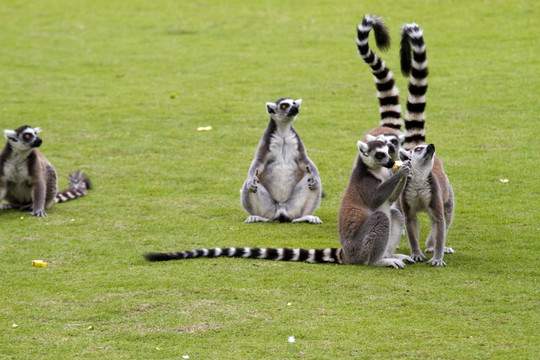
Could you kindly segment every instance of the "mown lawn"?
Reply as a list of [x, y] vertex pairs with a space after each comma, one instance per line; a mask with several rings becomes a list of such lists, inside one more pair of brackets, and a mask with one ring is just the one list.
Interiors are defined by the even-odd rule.
[[[0, 212], [0, 359], [50, 358], [204, 359], [537, 359], [539, 350], [538, 258], [540, 226], [539, 115], [539, 4], [534, 1], [381, 1], [196, 1], [23, 1], [7, 0], [0, 3], [0, 125], [9, 130], [25, 124], [42, 127], [42, 151], [55, 166], [63, 188], [69, 173], [80, 168], [92, 178], [95, 187], [86, 198], [52, 207], [47, 218], [35, 218], [15, 211]], [[407, 81], [399, 74], [398, 43], [401, 24], [416, 21], [424, 30], [430, 69], [427, 116], [427, 140], [434, 143], [456, 194], [456, 215], [447, 243], [457, 254], [445, 256], [446, 268], [432, 268], [425, 264], [408, 265], [404, 270], [221, 258], [148, 264], [141, 255], [146, 252], [234, 246], [321, 248], [338, 246], [337, 221], [339, 204], [356, 154], [356, 141], [379, 120], [372, 75], [356, 53], [355, 28], [366, 12], [383, 16], [393, 36], [393, 47], [381, 56], [395, 73], [404, 104]], [[263, 104], [283, 96], [304, 99], [296, 127], [320, 172], [326, 196], [316, 213], [324, 224], [243, 224], [246, 215], [239, 204], [239, 191], [268, 118]], [[46, 260], [47, 268], [31, 267], [34, 259]], [[428, 235], [428, 220], [422, 217], [422, 238]], [[408, 253], [408, 242], [403, 238], [399, 251]], [[211, 132], [196, 131], [199, 126], [212, 126]]]

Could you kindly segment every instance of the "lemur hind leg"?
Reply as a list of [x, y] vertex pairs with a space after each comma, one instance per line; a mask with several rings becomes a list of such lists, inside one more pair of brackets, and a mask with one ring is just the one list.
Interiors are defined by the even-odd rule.
[[406, 267], [402, 260], [391, 258], [383, 258], [387, 247], [390, 230], [390, 223], [388, 218], [384, 212], [376, 211], [368, 217], [360, 227], [352, 242], [350, 241], [342, 242], [343, 254], [345, 263], [362, 265], [383, 266], [391, 266], [397, 269]]
[[391, 217], [390, 228], [389, 240], [386, 248], [385, 257], [388, 258], [393, 258], [407, 261], [411, 263], [415, 262], [410, 256], [402, 254], [394, 254], [399, 244], [401, 237], [403, 233], [403, 226], [404, 224], [403, 217], [400, 211], [396, 209], [391, 209], [390, 213]]
[[292, 220], [293, 223], [304, 222], [315, 224], [321, 224], [322, 222], [319, 217], [312, 215], [313, 213], [320, 203], [321, 197], [321, 191], [318, 183], [308, 172], [297, 184], [291, 196], [287, 202], [283, 204], [284, 209]]
[[270, 222], [276, 213], [277, 205], [265, 187], [255, 178], [246, 180], [243, 186], [241, 199], [243, 207], [247, 210], [250, 215], [245, 221], [246, 223], [261, 222]]

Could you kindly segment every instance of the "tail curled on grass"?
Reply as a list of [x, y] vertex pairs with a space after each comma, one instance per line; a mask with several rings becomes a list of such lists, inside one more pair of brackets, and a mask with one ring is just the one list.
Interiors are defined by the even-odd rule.
[[386, 127], [399, 131], [401, 131], [403, 124], [401, 117], [401, 107], [399, 103], [399, 91], [395, 84], [393, 74], [383, 61], [369, 48], [369, 32], [373, 29], [376, 43], [378, 48], [384, 51], [390, 47], [390, 36], [387, 28], [382, 19], [378, 17], [370, 15], [366, 15], [363, 19], [362, 23], [358, 25], [356, 42], [359, 54], [364, 61], [371, 69], [375, 81], [379, 103], [379, 109], [381, 118], [380, 125]]
[[224, 256], [229, 257], [261, 259], [280, 261], [309, 262], [307, 263], [332, 263], [343, 264], [340, 248], [312, 249], [268, 248], [240, 248], [231, 247], [227, 248], [221, 248], [205, 249], [167, 253], [148, 253], [143, 256], [148, 260], [154, 262], [161, 261], [189, 259], [203, 257], [211, 258]]
[[416, 23], [403, 25], [401, 33], [401, 45], [400, 49], [401, 69], [404, 76], [409, 76], [409, 84], [408, 88], [409, 92], [405, 117], [405, 139], [403, 145], [404, 150], [408, 150], [419, 144], [425, 144], [425, 119], [426, 95], [428, 87], [427, 80], [429, 72], [427, 65], [426, 48], [423, 36], [423, 32]]
[[78, 171], [71, 174], [68, 179], [69, 184], [69, 188], [57, 193], [55, 197], [55, 203], [60, 203], [76, 199], [85, 196], [91, 188], [91, 183], [88, 177], [83, 173]]

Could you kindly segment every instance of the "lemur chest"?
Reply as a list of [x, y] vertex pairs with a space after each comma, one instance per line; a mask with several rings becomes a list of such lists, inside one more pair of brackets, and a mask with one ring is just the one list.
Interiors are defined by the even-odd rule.
[[410, 179], [404, 191], [404, 195], [405, 199], [410, 207], [418, 211], [425, 211], [428, 207], [431, 201], [432, 194], [430, 185], [427, 180], [415, 181], [414, 179]]
[[12, 197], [18, 199], [22, 202], [27, 201], [31, 199], [31, 191], [32, 184], [26, 161], [21, 161], [16, 158], [14, 159], [8, 159], [4, 164], [4, 174], [8, 192]]
[[17, 158], [13, 158], [7, 160], [4, 164], [4, 174], [6, 179], [8, 183], [13, 183], [30, 182], [30, 176], [28, 170], [28, 166], [26, 161], [21, 161]]
[[287, 200], [290, 196], [295, 186], [303, 175], [299, 168], [298, 163], [299, 154], [298, 149], [298, 138], [291, 133], [285, 136], [274, 135], [271, 140], [267, 157], [267, 165], [264, 172], [264, 177], [262, 181], [275, 200], [282, 202]]

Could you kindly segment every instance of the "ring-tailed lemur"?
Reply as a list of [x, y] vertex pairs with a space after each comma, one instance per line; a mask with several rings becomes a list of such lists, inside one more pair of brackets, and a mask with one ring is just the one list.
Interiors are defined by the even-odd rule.
[[[311, 249], [268, 248], [264, 249], [256, 248], [224, 248], [205, 249], [167, 253], [148, 253], [143, 256], [150, 261], [162, 261], [187, 259], [201, 257], [214, 257], [223, 256], [288, 261], [303, 261], [313, 263], [326, 263], [349, 264], [381, 266], [391, 266], [397, 269], [405, 267], [403, 260], [414, 262], [409, 256], [392, 254], [397, 243], [391, 236], [392, 220], [390, 213], [390, 204], [399, 196], [404, 185], [409, 171], [408, 165], [398, 169], [395, 174], [390, 175], [389, 169], [394, 165], [394, 161], [388, 153], [388, 147], [383, 141], [374, 141], [366, 143], [359, 141], [358, 145], [359, 151], [358, 160], [342, 202], [339, 219], [339, 229], [341, 248]], [[392, 256], [386, 256], [387, 252], [391, 252]]]
[[243, 208], [250, 214], [245, 223], [278, 221], [283, 222], [307, 222], [315, 224], [323, 223], [318, 217], [312, 215], [320, 203], [321, 195], [321, 182], [317, 168], [307, 155], [302, 140], [292, 125], [298, 113], [302, 100], [295, 100], [288, 98], [281, 98], [276, 101], [266, 103], [267, 112], [270, 116], [269, 124], [261, 139], [241, 191], [241, 201]]
[[454, 253], [453, 249], [445, 247], [446, 235], [452, 222], [454, 206], [454, 197], [452, 188], [445, 173], [440, 159], [435, 156], [435, 148], [433, 144], [425, 145], [425, 132], [424, 128], [428, 70], [423, 31], [415, 24], [407, 24], [402, 27], [401, 58], [401, 64], [403, 75], [410, 75], [409, 88], [409, 95], [405, 120], [405, 140], [403, 145], [404, 149], [400, 150], [400, 158], [404, 161], [410, 161], [411, 169], [407, 183], [400, 198], [400, 205], [405, 217], [407, 234], [411, 250], [411, 257], [416, 261], [422, 261], [426, 259], [419, 246], [419, 225], [416, 214], [423, 211], [429, 214], [431, 225], [431, 229], [426, 241], [426, 252], [434, 252], [433, 257], [427, 262], [434, 266], [445, 266], [443, 259], [444, 253]]
[[352, 172], [348, 186], [341, 201], [338, 226], [341, 246], [343, 250], [343, 257], [345, 262], [359, 264], [368, 264], [376, 266], [392, 266], [396, 268], [402, 268], [406, 265], [402, 260], [415, 261], [406, 255], [394, 254], [400, 240], [402, 225], [401, 214], [398, 210], [391, 208], [392, 204], [400, 195], [405, 184], [409, 169], [408, 164], [404, 164], [393, 174], [391, 170], [395, 163], [389, 153], [389, 146], [383, 141], [376, 140], [366, 143], [359, 141], [358, 146], [359, 151], [355, 166]]
[[402, 133], [403, 121], [401, 118], [401, 107], [399, 103], [399, 90], [395, 85], [395, 81], [391, 70], [386, 65], [369, 47], [369, 34], [372, 28], [378, 48], [384, 51], [390, 47], [390, 36], [387, 28], [382, 19], [376, 16], [366, 15], [363, 19], [362, 23], [358, 25], [356, 42], [358, 50], [360, 56], [371, 69], [377, 90], [377, 97], [379, 101], [379, 110], [381, 118], [379, 126], [368, 131], [364, 138], [364, 141], [371, 141], [377, 138], [380, 140], [382, 135], [389, 147], [390, 153], [394, 160], [398, 160], [398, 154], [402, 140]]
[[8, 203], [0, 205], [0, 210], [4, 210], [14, 208], [22, 211], [31, 210], [30, 214], [36, 216], [46, 216], [46, 210], [54, 203], [68, 201], [85, 195], [91, 186], [88, 178], [80, 172], [75, 172], [69, 176], [70, 188], [57, 194], [57, 176], [54, 168], [45, 157], [37, 148], [41, 145], [42, 140], [37, 136], [41, 129], [24, 125], [15, 130], [4, 130], [7, 143], [0, 154], [0, 201], [4, 200]]

